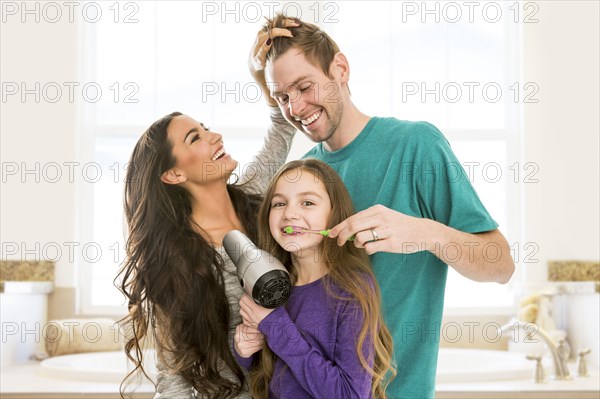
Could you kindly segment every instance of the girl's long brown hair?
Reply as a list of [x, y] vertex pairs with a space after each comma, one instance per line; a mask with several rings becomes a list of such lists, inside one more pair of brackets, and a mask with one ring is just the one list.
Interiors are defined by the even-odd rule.
[[[153, 339], [159, 357], [167, 367], [180, 375], [201, 395], [213, 398], [231, 398], [240, 394], [245, 384], [244, 374], [231, 353], [228, 337], [230, 310], [225, 290], [223, 261], [212, 245], [196, 232], [201, 228], [192, 221], [190, 196], [186, 190], [176, 185], [165, 184], [159, 179], [164, 172], [174, 166], [176, 161], [172, 154], [172, 144], [168, 138], [167, 129], [172, 119], [182, 114], [175, 111], [152, 124], [139, 140], [132, 153], [126, 175], [124, 208], [129, 231], [126, 246], [126, 260], [118, 275], [122, 280], [119, 287], [129, 301], [129, 313], [122, 321], [126, 335], [126, 355], [136, 367], [123, 381], [120, 388], [122, 398], [134, 377], [144, 374], [142, 343], [147, 338]], [[255, 220], [261, 197], [244, 193], [238, 186], [228, 185], [228, 191], [240, 220], [251, 239], [258, 238]], [[224, 368], [229, 369], [236, 380], [231, 381], [220, 374]]]
[[[324, 239], [319, 246], [320, 254], [328, 268], [328, 274], [324, 280], [328, 294], [337, 299], [356, 302], [364, 318], [358, 336], [356, 348], [361, 364], [372, 376], [372, 394], [374, 398], [386, 398], [386, 387], [396, 374], [392, 358], [393, 341], [382, 317], [380, 292], [365, 251], [350, 244], [339, 247], [334, 239]], [[310, 173], [323, 183], [331, 201], [332, 209], [326, 226], [334, 226], [355, 213], [348, 191], [335, 171], [324, 162], [313, 159], [306, 159], [289, 162], [281, 168], [273, 179], [267, 191], [259, 212], [258, 222], [259, 230], [259, 245], [279, 259], [289, 270], [294, 280], [297, 274], [292, 264], [290, 253], [286, 251], [274, 240], [269, 228], [269, 217], [271, 202], [277, 182], [289, 172], [297, 170]], [[267, 398], [269, 383], [278, 376], [273, 376], [276, 355], [265, 345], [258, 363], [250, 372], [251, 391], [254, 398]], [[373, 340], [373, 346], [367, 355], [364, 354], [365, 340]], [[339, 296], [333, 286], [340, 288], [349, 295]]]

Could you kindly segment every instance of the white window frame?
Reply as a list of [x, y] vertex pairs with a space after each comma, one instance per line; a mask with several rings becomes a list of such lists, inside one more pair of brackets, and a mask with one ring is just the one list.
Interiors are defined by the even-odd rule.
[[[506, 108], [505, 117], [507, 124], [505, 131], [495, 131], [469, 130], [465, 131], [451, 130], [444, 132], [450, 142], [456, 142], [462, 140], [505, 140], [507, 145], [507, 165], [524, 165], [523, 149], [524, 143], [523, 112], [522, 101], [516, 102], [511, 101]], [[520, 177], [516, 183], [509, 183], [506, 188], [507, 200], [507, 227], [499, 226], [504, 233], [510, 230], [510, 237], [506, 237], [512, 252], [516, 248], [515, 272], [506, 288], [514, 292], [517, 286], [523, 283], [524, 276], [520, 267], [524, 249], [523, 237], [525, 237], [524, 214], [524, 198], [523, 181]], [[507, 63], [506, 69], [508, 82], [523, 82], [522, 71], [522, 24], [511, 24], [515, 27], [506, 31], [513, 36], [508, 38], [506, 59]], [[495, 315], [514, 315], [516, 303], [506, 306], [482, 307], [444, 307], [444, 316]], [[505, 20], [506, 25], [511, 23]]]
[[[509, 123], [503, 131], [461, 130], [443, 130], [444, 134], [451, 143], [463, 140], [506, 140], [508, 149], [507, 158], [510, 166], [516, 162], [523, 166], [522, 150], [523, 146], [522, 106], [520, 102], [516, 104], [510, 102], [511, 106], [506, 107], [505, 121]], [[79, 290], [78, 296], [80, 313], [87, 315], [125, 315], [127, 306], [99, 306], [91, 303], [91, 290], [93, 283], [91, 264], [80, 258], [76, 268], [78, 272]], [[93, 159], [93, 143], [96, 136], [124, 135], [119, 127], [100, 127], [87, 123], [94, 120], [94, 107], [83, 103], [80, 124], [81, 132], [79, 146], [81, 159], [89, 160]], [[512, 233], [508, 244], [518, 243], [517, 247], [522, 250], [521, 240], [524, 235], [523, 195], [522, 182], [507, 185], [508, 215], [506, 229]], [[80, 185], [78, 193], [79, 197], [77, 213], [78, 233], [81, 242], [93, 242], [93, 226], [82, 221], [87, 217], [82, 213], [86, 209], [93, 209], [93, 187], [89, 185]], [[521, 57], [521, 24], [507, 31], [512, 33], [507, 50], [506, 58], [508, 63], [506, 70], [509, 75], [507, 81], [512, 82], [522, 82], [520, 69]], [[81, 33], [83, 38], [81, 47], [83, 63], [82, 68], [82, 77], [88, 82], [95, 74], [94, 68], [96, 55], [90, 43], [95, 42], [95, 30], [93, 24], [82, 24]], [[473, 307], [449, 307], [444, 310], [445, 315], [458, 315], [491, 314], [506, 315], [514, 312], [514, 306], [489, 308]], [[232, 139], [240, 137], [254, 137], [258, 140], [262, 139], [264, 132], [263, 128], [239, 129], [227, 129], [227, 136]], [[517, 269], [510, 285], [513, 286], [521, 282], [523, 277], [517, 263]], [[143, 132], [148, 126], [128, 126], [127, 131]]]

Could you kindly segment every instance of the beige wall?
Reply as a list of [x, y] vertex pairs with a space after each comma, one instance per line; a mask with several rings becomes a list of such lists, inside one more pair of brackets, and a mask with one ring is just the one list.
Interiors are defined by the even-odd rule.
[[[50, 169], [45, 171], [50, 178], [45, 182], [43, 166], [52, 163], [78, 162], [78, 120], [77, 105], [65, 99], [52, 103], [41, 98], [37, 104], [34, 95], [26, 95], [24, 103], [19, 95], [7, 97], [1, 104], [0, 132], [1, 136], [0, 154], [3, 167], [3, 175], [7, 181], [3, 182], [0, 196], [2, 221], [0, 231], [2, 243], [17, 243], [21, 250], [17, 256], [31, 250], [39, 254], [47, 243], [76, 242], [77, 187], [66, 178], [62, 178], [56, 183], [51, 183], [55, 178]], [[40, 88], [49, 83], [80, 82], [79, 65], [80, 61], [77, 24], [67, 22], [54, 24], [41, 21], [37, 24], [31, 15], [23, 24], [18, 16], [11, 17], [3, 15], [7, 20], [1, 24], [1, 44], [0, 69], [3, 88], [8, 84], [25, 82], [29, 89], [34, 88], [36, 82], [40, 82]], [[76, 286], [76, 272], [66, 253], [56, 264], [56, 285], [61, 286]], [[39, 163], [39, 172], [22, 175], [22, 162], [31, 170]], [[18, 175], [5, 176], [12, 163], [17, 163]], [[27, 260], [34, 260], [32, 256], [27, 256]]]

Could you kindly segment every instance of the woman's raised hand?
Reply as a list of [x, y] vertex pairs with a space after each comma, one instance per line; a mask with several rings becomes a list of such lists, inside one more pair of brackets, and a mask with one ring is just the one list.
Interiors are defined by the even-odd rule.
[[[258, 32], [254, 43], [252, 46], [249, 56], [248, 65], [250, 73], [256, 82], [260, 84], [269, 105], [273, 106], [277, 106], [277, 103], [270, 96], [269, 90], [266, 84], [264, 72], [267, 54], [271, 47], [273, 38], [280, 37], [293, 37], [293, 36], [290, 30], [283, 28], [275, 28], [271, 26], [271, 23]], [[295, 19], [285, 19], [285, 27], [296, 27], [300, 25]]]

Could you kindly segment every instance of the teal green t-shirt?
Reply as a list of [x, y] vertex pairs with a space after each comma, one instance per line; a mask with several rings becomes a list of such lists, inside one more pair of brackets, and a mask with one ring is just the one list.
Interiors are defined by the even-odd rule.
[[[494, 230], [498, 226], [488, 213], [473, 188], [467, 176], [442, 133], [430, 123], [401, 121], [394, 118], [373, 117], [358, 136], [347, 146], [335, 152], [327, 152], [320, 143], [303, 157], [324, 160], [337, 171], [348, 189], [357, 212], [379, 204], [411, 216], [432, 219], [461, 231], [472, 233]], [[445, 286], [448, 266], [430, 252], [423, 250], [412, 254], [375, 253], [370, 259], [381, 290], [384, 318], [394, 338], [394, 355], [398, 368], [398, 375], [388, 388], [388, 398], [433, 398]], [[423, 243], [406, 243], [420, 248], [424, 248]]]

